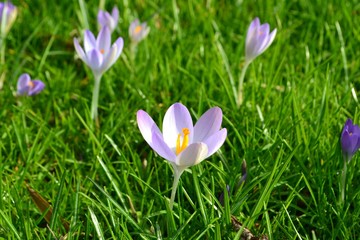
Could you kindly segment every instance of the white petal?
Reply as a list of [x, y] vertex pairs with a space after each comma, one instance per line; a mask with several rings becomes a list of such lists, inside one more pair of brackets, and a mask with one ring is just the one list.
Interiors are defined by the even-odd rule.
[[208, 153], [208, 149], [205, 143], [194, 143], [190, 145], [187, 148], [179, 154], [176, 159], [176, 165], [180, 166], [181, 167], [189, 167], [197, 164], [204, 160], [207, 157]]

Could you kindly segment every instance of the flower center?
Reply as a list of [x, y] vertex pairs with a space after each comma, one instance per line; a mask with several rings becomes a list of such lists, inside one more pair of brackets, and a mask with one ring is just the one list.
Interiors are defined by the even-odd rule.
[[142, 30], [142, 26], [141, 25], [137, 25], [139, 26], [136, 26], [135, 31], [134, 29], [135, 34], [137, 34]]
[[34, 83], [31, 81], [29, 81], [27, 85], [29, 86], [27, 87], [30, 87], [31, 90], [34, 86]]
[[182, 135], [180, 132], [178, 135], [176, 143], [176, 155], [178, 155], [188, 146], [189, 140], [189, 136], [190, 132], [188, 128], [183, 128], [182, 130], [183, 134], [182, 144], [181, 141], [181, 135]]
[[100, 53], [103, 54], [104, 54], [105, 50], [104, 49], [100, 49]]

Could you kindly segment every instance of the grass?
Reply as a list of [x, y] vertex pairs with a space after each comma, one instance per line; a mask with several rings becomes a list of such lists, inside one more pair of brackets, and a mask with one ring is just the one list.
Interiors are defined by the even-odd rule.
[[[18, 16], [6, 40], [5, 63], [0, 68], [5, 77], [0, 96], [0, 177], [0, 239], [52, 239], [67, 235], [68, 239], [239, 239], [247, 229], [255, 236], [267, 235], [269, 239], [359, 239], [360, 225], [360, 187], [355, 183], [360, 174], [356, 154], [348, 168], [347, 188], [344, 203], [339, 202], [340, 180], [343, 164], [339, 138], [345, 119], [350, 118], [359, 123], [358, 96], [360, 81], [359, 42], [360, 4], [355, 1], [339, 2], [334, 0], [262, 1], [175, 1], [101, 1], [109, 12], [115, 3], [120, 9], [120, 23], [112, 38], [123, 36], [125, 43], [123, 53], [111, 69], [103, 75], [99, 99], [99, 127], [91, 120], [90, 111], [93, 77], [90, 69], [74, 55], [73, 37], [79, 37], [88, 23], [92, 31], [97, 32], [96, 16], [99, 5], [89, 1], [80, 9], [80, 1], [14, 1], [19, 9]], [[188, 107], [195, 121], [209, 108], [215, 106], [222, 108], [224, 117], [222, 127], [227, 128], [228, 137], [220, 151], [202, 163], [186, 170], [181, 178], [172, 212], [168, 206], [173, 178], [172, 167], [151, 149], [143, 139], [136, 125], [136, 112], [140, 109], [147, 111], [160, 126], [168, 106], [179, 101]], [[244, 104], [237, 110], [233, 92], [238, 83], [244, 59], [244, 40], [249, 23], [256, 16], [278, 30], [274, 43], [248, 67], [244, 84]], [[17, 78], [24, 72], [45, 82], [47, 87], [41, 94], [31, 97], [15, 97]], [[137, 17], [142, 21], [146, 20], [151, 27], [150, 35], [138, 45], [135, 57], [131, 56], [127, 26]], [[52, 218], [48, 224], [45, 220], [46, 211], [41, 212], [33, 202], [25, 182], [52, 206]], [[245, 158], [247, 165], [247, 180], [235, 191], [241, 175], [241, 165]], [[226, 188], [226, 184], [230, 186], [230, 196], [225, 195], [223, 206], [217, 198]], [[236, 228], [231, 216], [235, 217], [242, 227]], [[70, 228], [67, 232], [61, 219], [69, 224]]]

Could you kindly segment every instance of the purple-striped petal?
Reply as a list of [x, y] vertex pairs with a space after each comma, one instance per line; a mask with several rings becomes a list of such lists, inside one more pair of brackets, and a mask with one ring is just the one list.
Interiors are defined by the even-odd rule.
[[208, 153], [208, 147], [203, 143], [194, 143], [190, 145], [183, 151], [177, 156], [175, 164], [179, 166], [184, 168], [192, 166], [197, 164], [204, 160], [207, 157]]
[[193, 135], [193, 125], [192, 120], [190, 114], [188, 110], [185, 106], [180, 103], [175, 103], [168, 109], [164, 117], [162, 130], [163, 132], [164, 140], [171, 149], [175, 149], [177, 140], [178, 138], [178, 134], [183, 134], [183, 129], [187, 128], [190, 132], [189, 137], [189, 143], [192, 143]]
[[193, 142], [201, 142], [205, 139], [212, 135], [220, 129], [222, 121], [222, 110], [218, 107], [214, 107], [205, 112], [200, 118], [197, 122], [194, 127], [194, 133]]
[[99, 70], [101, 66], [101, 64], [103, 60], [103, 55], [96, 49], [94, 49], [88, 53], [88, 58], [89, 66], [94, 70]]
[[207, 146], [208, 150], [208, 154], [207, 157], [208, 157], [215, 153], [223, 144], [227, 136], [227, 130], [224, 128], [214, 134], [203, 141]]

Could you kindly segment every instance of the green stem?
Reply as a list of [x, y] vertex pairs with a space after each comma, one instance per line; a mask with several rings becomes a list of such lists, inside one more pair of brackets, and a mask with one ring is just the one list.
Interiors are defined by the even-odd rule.
[[239, 80], [238, 90], [237, 99], [237, 107], [240, 107], [242, 105], [243, 101], [243, 85], [246, 72], [248, 67], [250, 63], [251, 62], [245, 62], [244, 66], [241, 73]]
[[179, 183], [180, 178], [184, 170], [180, 170], [175, 166], [173, 166], [174, 170], [174, 178], [172, 188], [170, 203], [170, 210], [174, 209], [173, 208], [174, 201], [176, 193], [177, 188]]
[[345, 199], [346, 183], [347, 167], [347, 161], [345, 158], [344, 163], [344, 168], [342, 173], [341, 184], [341, 196], [340, 203], [343, 204]]
[[92, 100], [91, 111], [91, 118], [94, 119], [92, 120], [97, 119], [98, 115], [98, 102], [100, 86], [101, 78], [101, 74], [94, 74], [95, 79], [94, 84]]

